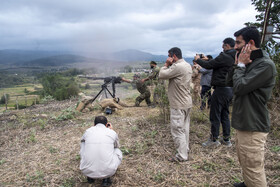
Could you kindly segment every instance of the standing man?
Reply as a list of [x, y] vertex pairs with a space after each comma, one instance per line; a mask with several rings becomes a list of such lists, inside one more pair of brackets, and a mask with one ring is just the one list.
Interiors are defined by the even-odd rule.
[[[206, 106], [206, 102], [207, 100], [208, 108], [210, 108], [211, 98], [211, 82], [212, 74], [213, 70], [212, 69], [208, 69], [202, 68], [202, 67], [198, 65], [198, 69], [201, 74], [201, 78], [200, 82], [201, 88], [201, 104], [200, 109], [203, 111]], [[210, 55], [208, 55], [202, 59], [208, 61], [214, 58]]]
[[84, 175], [86, 175], [89, 183], [94, 183], [95, 179], [103, 179], [102, 186], [110, 186], [112, 183], [110, 177], [115, 174], [118, 167], [121, 163], [122, 157], [122, 153], [119, 148], [119, 142], [117, 133], [113, 129], [112, 125], [107, 122], [107, 118], [104, 116], [97, 116], [94, 121], [94, 126], [86, 130], [86, 131], [82, 137], [81, 142], [80, 157], [81, 155], [80, 169]]
[[151, 74], [148, 77], [141, 80], [143, 84], [146, 81], [150, 80], [152, 81], [152, 85], [156, 87], [153, 90], [153, 104], [155, 105], [159, 103], [159, 100], [162, 87], [164, 89], [163, 81], [162, 80], [158, 80], [159, 73], [160, 69], [157, 65], [158, 64], [154, 61], [151, 61], [150, 63], [150, 67], [152, 70]]
[[201, 74], [199, 73], [199, 69], [198, 65], [193, 65], [192, 68], [192, 75], [193, 91], [193, 103], [196, 104], [199, 102], [200, 98], [200, 92], [201, 88], [200, 84], [201, 78]]
[[275, 78], [277, 74], [275, 65], [267, 55], [260, 48], [260, 35], [258, 30], [254, 27], [246, 27], [234, 33], [236, 39], [235, 48], [238, 52], [236, 59], [237, 66], [233, 75], [233, 85], [234, 99], [232, 115], [232, 125], [236, 130], [236, 148], [239, 161], [242, 169], [244, 182], [233, 184], [237, 187], [267, 187], [266, 177], [264, 169], [264, 153], [266, 140], [270, 127], [270, 121], [267, 106], [267, 102], [271, 96], [272, 90], [275, 84]]
[[140, 94], [136, 99], [135, 102], [135, 106], [138, 107], [140, 106], [140, 104], [144, 99], [149, 107], [150, 106], [151, 106], [150, 96], [151, 96], [149, 89], [148, 89], [146, 84], [140, 80], [140, 76], [138, 74], [134, 74], [133, 79], [133, 81], [128, 79], [122, 78], [122, 81], [130, 83], [135, 84], [137, 89]]
[[218, 146], [221, 144], [218, 139], [219, 139], [219, 134], [220, 124], [222, 124], [223, 132], [223, 138], [221, 142], [228, 147], [232, 146], [230, 139], [230, 127], [229, 112], [229, 108], [230, 102], [232, 98], [232, 88], [226, 84], [226, 77], [227, 73], [231, 71], [233, 66], [236, 52], [234, 49], [235, 41], [231, 38], [225, 38], [222, 45], [223, 51], [216, 58], [209, 61], [205, 61], [201, 59], [199, 55], [195, 55], [195, 62], [205, 69], [213, 69], [211, 84], [213, 86], [214, 90], [213, 94], [211, 98], [210, 114], [211, 130], [210, 138], [206, 142], [202, 143], [202, 146], [207, 147], [214, 146]]
[[169, 158], [169, 161], [173, 162], [177, 162], [186, 161], [189, 159], [188, 150], [189, 152], [189, 135], [190, 117], [190, 113], [192, 105], [192, 101], [191, 96], [190, 87], [192, 75], [192, 69], [189, 63], [186, 62], [182, 57], [182, 53], [180, 49], [175, 47], [168, 50], [168, 57], [164, 66], [160, 70], [159, 75], [159, 79], [165, 79], [169, 80], [168, 91], [168, 97], [170, 105], [170, 119], [171, 133], [178, 153], [174, 156]]

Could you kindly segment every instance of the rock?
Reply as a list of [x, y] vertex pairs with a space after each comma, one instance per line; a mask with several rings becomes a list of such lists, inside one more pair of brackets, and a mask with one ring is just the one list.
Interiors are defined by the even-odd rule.
[[99, 103], [102, 108], [105, 109], [107, 107], [114, 108], [123, 109], [123, 107], [117, 103], [116, 102], [114, 99], [104, 99]]
[[85, 105], [83, 102], [80, 102], [77, 108], [75, 109], [80, 112], [84, 109]]

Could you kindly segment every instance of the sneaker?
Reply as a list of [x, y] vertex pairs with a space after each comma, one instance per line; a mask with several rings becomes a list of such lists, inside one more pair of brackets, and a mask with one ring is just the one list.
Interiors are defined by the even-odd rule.
[[93, 184], [95, 181], [95, 179], [88, 177], [87, 176], [87, 180], [89, 184]]
[[106, 178], [102, 180], [102, 186], [104, 187], [108, 186], [111, 186], [112, 182], [110, 178]]
[[234, 183], [233, 186], [236, 187], [246, 187], [245, 183], [243, 182], [239, 183]]
[[217, 147], [222, 144], [217, 140], [215, 141], [211, 140], [213, 139], [208, 139], [206, 142], [202, 143], [202, 146], [205, 147]]
[[231, 147], [232, 145], [231, 141], [230, 140], [224, 141], [226, 140], [221, 140], [221, 143], [227, 147]]

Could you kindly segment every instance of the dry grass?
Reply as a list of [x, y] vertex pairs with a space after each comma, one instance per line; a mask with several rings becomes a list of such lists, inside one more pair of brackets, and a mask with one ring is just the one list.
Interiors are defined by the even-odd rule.
[[[192, 113], [192, 121], [190, 131], [190, 147], [193, 160], [182, 163], [171, 163], [166, 159], [175, 153], [174, 145], [170, 132], [169, 125], [163, 123], [160, 117], [158, 108], [149, 108], [143, 103], [141, 108], [130, 107], [116, 112], [108, 117], [119, 137], [124, 157], [121, 165], [113, 178], [113, 186], [210, 186], [230, 186], [233, 182], [242, 180], [241, 171], [236, 155], [234, 147], [229, 148], [222, 146], [215, 149], [208, 149], [202, 148], [201, 143], [209, 137], [209, 124], [206, 113], [202, 114], [194, 107]], [[99, 110], [84, 114], [76, 114], [73, 119], [58, 121], [58, 117], [64, 109], [75, 106], [77, 101], [66, 101], [62, 102], [53, 102], [47, 105], [37, 105], [24, 110], [7, 113], [0, 116], [0, 176], [0, 186], [58, 186], [62, 187], [77, 186], [94, 186], [86, 183], [86, 177], [82, 175], [79, 169], [79, 145], [80, 139], [85, 130], [91, 126], [94, 116], [102, 114]], [[280, 138], [270, 134], [266, 151], [266, 173], [270, 186], [280, 186]], [[134, 101], [127, 100], [130, 104]], [[233, 143], [234, 141], [234, 130], [233, 132]], [[95, 184], [99, 185], [100, 181]]]

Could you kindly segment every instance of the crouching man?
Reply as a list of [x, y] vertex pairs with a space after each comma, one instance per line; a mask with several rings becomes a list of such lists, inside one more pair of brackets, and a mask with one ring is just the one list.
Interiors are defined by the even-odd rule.
[[94, 126], [86, 130], [82, 137], [81, 142], [80, 157], [81, 155], [80, 169], [85, 176], [87, 176], [88, 183], [93, 183], [97, 179], [103, 179], [102, 186], [110, 186], [112, 183], [110, 177], [114, 175], [118, 167], [121, 163], [122, 157], [122, 153], [119, 148], [119, 144], [118, 137], [117, 133], [113, 129], [111, 124], [107, 123], [107, 118], [104, 116], [97, 116], [94, 121]]

